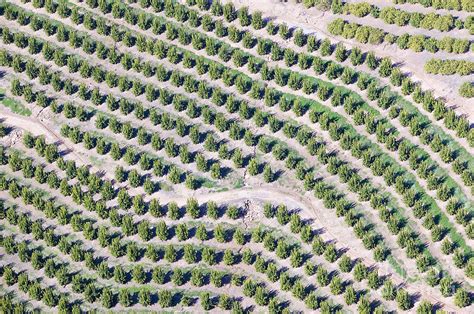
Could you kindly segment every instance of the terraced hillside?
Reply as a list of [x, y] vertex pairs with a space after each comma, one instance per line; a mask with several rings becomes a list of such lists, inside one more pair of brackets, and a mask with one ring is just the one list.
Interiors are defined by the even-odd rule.
[[[340, 313], [434, 312], [471, 313], [474, 294], [474, 128], [469, 124], [474, 120], [412, 78], [403, 66], [363, 44], [349, 46], [326, 34], [293, 27], [292, 22], [231, 2], [152, 0], [127, 1], [93, 0], [7, 0], [0, 3], [0, 96], [0, 310], [5, 313], [42, 312], [187, 312]], [[431, 74], [462, 76], [465, 83], [472, 79], [472, 43], [459, 39], [454, 60], [433, 59], [421, 68]], [[444, 18], [428, 16], [438, 21], [433, 27], [457, 38], [472, 31], [472, 17], [453, 17], [452, 26]], [[375, 19], [387, 23], [379, 3], [355, 6], [334, 1], [342, 7], [329, 14], [365, 17], [374, 10], [382, 11]], [[309, 10], [322, 10], [319, 1], [291, 5]], [[326, 27], [331, 28], [345, 22], [336, 16]], [[428, 20], [419, 24], [421, 32], [433, 22]]]

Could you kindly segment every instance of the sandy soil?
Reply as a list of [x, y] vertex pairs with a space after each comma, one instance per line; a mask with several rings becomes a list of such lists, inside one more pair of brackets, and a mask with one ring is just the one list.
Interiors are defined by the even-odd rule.
[[[325, 217], [328, 213], [323, 210], [319, 210], [320, 206], [315, 207], [310, 201], [304, 201], [301, 203], [302, 198], [295, 199], [291, 194], [291, 191], [286, 192], [279, 190], [263, 188], [259, 189], [251, 188], [239, 190], [205, 195], [201, 194], [195, 195], [199, 201], [210, 200], [214, 200], [219, 202], [233, 200], [239, 200], [250, 199], [254, 201], [259, 199], [263, 199], [285, 203], [291, 206], [303, 209], [304, 216], [309, 217], [314, 217], [315, 214], [317, 218], [314, 223], [325, 229], [325, 233], [331, 234], [337, 234], [337, 236], [333, 236], [333, 239], [337, 239], [340, 244], [344, 237], [344, 226], [337, 223], [331, 224], [329, 227], [328, 222], [335, 220], [330, 217]], [[167, 201], [175, 200], [179, 203], [184, 203], [186, 199], [184, 197], [178, 198], [172, 196]], [[351, 256], [353, 253], [354, 241], [348, 238], [346, 243], [350, 243], [346, 248], [351, 248]], [[38, 134], [43, 134], [48, 131], [45, 131], [36, 130]], [[306, 212], [306, 208], [312, 208], [313, 212]], [[387, 270], [382, 268], [381, 270], [383, 274]], [[161, 200], [166, 200], [166, 197], [160, 197]], [[107, 254], [106, 250], [103, 254]], [[367, 259], [366, 255], [363, 259]], [[395, 280], [398, 281], [395, 275]], [[324, 221], [322, 225], [319, 224]], [[341, 227], [342, 229], [338, 231]]]
[[[251, 199], [254, 209], [251, 214], [242, 221], [245, 226], [262, 220], [261, 209], [258, 204], [264, 201], [269, 201], [287, 204], [291, 208], [299, 208], [303, 217], [312, 219], [313, 226], [324, 231], [324, 237], [337, 239], [339, 246], [348, 246], [351, 256], [362, 257], [372, 263], [371, 257], [367, 255], [367, 251], [362, 247], [360, 241], [355, 241], [351, 232], [347, 232], [347, 228], [340, 219], [335, 219], [334, 213], [328, 211], [323, 207], [321, 202], [314, 199], [314, 196], [308, 195], [301, 196], [290, 189], [264, 186], [250, 186], [245, 188], [229, 191], [203, 194], [199, 192], [191, 194], [201, 202], [212, 200], [222, 203], [231, 201], [238, 203]], [[36, 135], [45, 134], [50, 141], [61, 140], [56, 133], [59, 130], [53, 130], [47, 124], [42, 122], [40, 112], [36, 113], [30, 118], [26, 118], [0, 111], [1, 116], [6, 124], [17, 126], [27, 130]], [[407, 284], [408, 290], [412, 292], [420, 292], [422, 296], [437, 301], [432, 296], [438, 294], [418, 283]], [[180, 195], [162, 194], [159, 199], [165, 203], [172, 200], [183, 204], [190, 195], [178, 194]], [[71, 155], [78, 157], [82, 161], [81, 157], [86, 155], [80, 145], [72, 145], [68, 143], [60, 143], [70, 150]], [[289, 4], [274, 4], [277, 9], [272, 12], [277, 15], [281, 13], [285, 19], [289, 17], [288, 23], [292, 23], [293, 13], [284, 15], [281, 6], [287, 11]], [[351, 164], [357, 164], [350, 155], [344, 154], [343, 158], [348, 160]], [[57, 193], [53, 193], [64, 202], [72, 201], [63, 197]], [[263, 0], [258, 4], [262, 6], [269, 5], [270, 0]], [[70, 233], [67, 227], [57, 229], [65, 233]], [[252, 246], [253, 250], [260, 251], [258, 245]], [[392, 273], [391, 269], [387, 268], [381, 272]], [[308, 124], [307, 117], [302, 117], [301, 120]], [[288, 267], [288, 261], [282, 261], [283, 266]], [[393, 276], [398, 283], [402, 283], [401, 279]], [[296, 275], [302, 275], [301, 270], [296, 270]], [[253, 0], [243, 0], [238, 3], [251, 2]], [[13, 145], [18, 142], [12, 136]], [[376, 183], [381, 183], [379, 179], [375, 178]], [[103, 254], [108, 255], [108, 251], [104, 250]], [[263, 11], [263, 9], [258, 6], [256, 7]], [[301, 153], [305, 150], [298, 149]], [[126, 264], [125, 260], [120, 262]], [[397, 252], [398, 255], [404, 252]], [[132, 238], [136, 240], [137, 236]]]
[[[283, 114], [274, 108], [272, 108], [268, 111], [270, 111], [278, 116], [282, 116], [282, 114], [286, 118], [294, 119], [307, 125], [312, 125], [309, 121], [307, 115], [300, 118], [295, 118], [292, 114], [289, 118], [287, 114]], [[349, 155], [348, 158], [342, 158], [347, 160], [351, 164], [358, 165], [357, 169], [361, 169], [365, 168], [361, 164], [361, 162]], [[304, 96], [301, 92], [297, 91], [296, 92], [291, 90], [287, 87], [277, 87], [273, 82], [269, 82], [268, 84], [281, 90]], [[367, 133], [364, 127], [358, 127], [357, 130], [369, 138], [374, 142], [377, 142], [374, 136]], [[336, 108], [336, 111], [343, 116], [345, 116], [349, 121], [353, 119], [346, 114], [342, 108]], [[400, 161], [397, 154], [389, 151], [382, 147], [382, 150], [386, 152], [396, 160]], [[375, 178], [373, 182], [384, 186], [382, 178]], [[446, 265], [450, 265], [449, 259], [441, 255], [437, 254], [440, 259], [445, 260]], [[323, 137], [326, 141], [330, 143], [331, 141], [327, 133], [322, 131]], [[402, 136], [406, 136], [411, 137], [406, 129], [401, 130]], [[253, 75], [244, 69], [239, 69], [248, 75], [255, 78], [259, 75]], [[311, 160], [311, 156], [307, 156], [307, 152], [298, 150], [300, 154], [301, 154]], [[430, 238], [429, 231], [427, 235], [421, 226], [421, 224], [418, 224], [419, 226], [426, 235], [428, 240]], [[391, 195], [397, 195], [393, 188], [389, 188]], [[332, 149], [338, 150], [338, 145], [331, 145]], [[405, 168], [409, 170], [408, 163], [404, 162], [406, 163], [402, 163]], [[435, 197], [435, 193], [428, 191], [431, 197]], [[253, 102], [249, 97], [244, 97], [246, 101]], [[368, 173], [363, 171], [365, 175], [372, 176], [369, 170]], [[455, 271], [459, 273], [460, 278], [462, 278], [462, 271]], [[426, 184], [423, 180], [422, 185], [426, 190]], [[403, 203], [399, 197], [398, 199], [398, 203]], [[221, 88], [225, 88], [222, 84], [218, 84]], [[262, 108], [259, 106], [261, 110], [268, 110], [267, 108]], [[195, 53], [200, 54], [200, 51], [194, 51]], [[289, 144], [293, 144], [291, 140], [289, 140]], [[416, 175], [413, 171], [408, 171], [413, 174]], [[440, 204], [443, 208], [446, 204]], [[284, 67], [280, 61], [280, 66]], [[211, 57], [212, 60], [217, 58]], [[463, 233], [464, 229], [460, 232]], [[275, 63], [274, 61], [269, 63]], [[450, 171], [449, 167], [447, 171]], [[185, 47], [188, 49], [190, 47]], [[457, 224], [452, 224], [455, 226]]]
[[[330, 12], [322, 12], [314, 8], [307, 9], [300, 5], [296, 5], [292, 2], [281, 2], [277, 0], [224, 0], [223, 2], [233, 2], [236, 7], [244, 6], [248, 6], [251, 11], [258, 10], [262, 12], [264, 16], [269, 17], [277, 22], [285, 22], [291, 27], [299, 27], [308, 33], [314, 33], [320, 38], [329, 38], [333, 43], [342, 42], [348, 47], [359, 47], [364, 51], [374, 51], [377, 56], [383, 57], [387, 56], [402, 67], [403, 72], [410, 73], [415, 82], [421, 82], [423, 90], [433, 90], [435, 96], [445, 98], [449, 107], [454, 107], [457, 113], [466, 115], [471, 122], [474, 123], [474, 99], [469, 99], [463, 98], [458, 95], [458, 89], [461, 83], [465, 81], [473, 81], [473, 76], [469, 77], [432, 75], [426, 74], [423, 68], [420, 64], [424, 64], [431, 58], [444, 58], [455, 59], [460, 58], [474, 60], [474, 54], [468, 53], [461, 55], [457, 55], [446, 53], [441, 51], [435, 54], [427, 52], [414, 53], [410, 50], [400, 50], [394, 45], [389, 46], [385, 44], [376, 46], [360, 44], [354, 40], [347, 40], [342, 38], [337, 38], [328, 33], [326, 25], [336, 17]], [[419, 5], [420, 9], [425, 8]], [[364, 20], [364, 23], [370, 24]], [[394, 25], [386, 25], [391, 27]]]

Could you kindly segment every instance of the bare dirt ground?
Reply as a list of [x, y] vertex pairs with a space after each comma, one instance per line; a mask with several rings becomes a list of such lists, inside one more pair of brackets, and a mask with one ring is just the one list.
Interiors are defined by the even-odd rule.
[[[359, 247], [360, 250], [354, 250], [355, 243], [351, 233], [345, 232], [346, 226], [339, 220], [334, 220], [333, 215], [325, 209], [320, 202], [315, 203], [313, 197], [300, 196], [292, 191], [280, 188], [262, 187], [248, 187], [235, 190], [208, 194], [196, 193], [186, 195], [182, 194], [174, 195], [160, 193], [159, 200], [165, 203], [170, 201], [174, 201], [181, 205], [185, 204], [186, 200], [191, 196], [197, 199], [200, 204], [211, 200], [220, 203], [233, 202], [242, 203], [246, 200], [251, 200], [254, 208], [251, 214], [246, 217], [245, 225], [253, 225], [258, 223], [262, 219], [261, 212], [261, 207], [256, 204], [267, 201], [285, 204], [291, 209], [297, 209], [301, 210], [300, 214], [307, 219], [311, 219], [313, 228], [323, 231], [323, 237], [329, 241], [336, 240], [339, 247], [349, 249], [348, 253], [353, 258], [362, 258], [366, 261], [371, 261], [372, 257], [361, 253], [366, 251], [363, 247]], [[37, 118], [25, 118], [6, 112], [2, 112], [2, 117], [11, 124], [38, 135], [45, 135], [47, 139], [53, 140], [57, 138], [56, 134], [42, 124], [37, 122]], [[433, 291], [426, 290], [425, 286], [418, 283], [408, 283], [394, 274], [389, 265], [384, 263], [383, 265], [379, 265], [379, 271], [381, 274], [390, 275], [397, 284], [405, 285], [407, 289], [413, 293], [418, 291], [425, 298], [433, 299], [431, 301], [438, 302], [437, 298], [432, 295], [438, 294]], [[69, 153], [75, 156], [81, 156], [84, 152], [80, 145], [70, 145], [70, 149]], [[63, 227], [57, 230], [62, 230], [66, 233], [72, 232], [68, 227], [64, 228]], [[54, 195], [60, 199], [64, 198], [58, 192]], [[101, 251], [106, 257], [108, 252], [102, 249]], [[18, 140], [14, 146], [21, 146]], [[262, 250], [259, 248], [252, 246], [254, 250]], [[99, 247], [97, 245], [93, 245], [94, 249]], [[68, 199], [63, 199], [66, 203]], [[303, 275], [302, 271], [299, 275]], [[79, 237], [84, 240], [82, 236]]]
[[[281, 2], [277, 0], [228, 0], [222, 2], [233, 2], [236, 7], [247, 6], [252, 10], [258, 10], [262, 12], [264, 16], [269, 17], [277, 22], [284, 22], [291, 27], [297, 27], [301, 28], [308, 33], [314, 33], [319, 38], [328, 38], [335, 43], [342, 42], [348, 47], [359, 47], [364, 51], [374, 51], [378, 57], [389, 57], [400, 66], [403, 72], [410, 73], [415, 81], [421, 83], [423, 90], [432, 90], [435, 96], [444, 98], [449, 106], [454, 107], [457, 113], [466, 115], [471, 123], [474, 123], [474, 99], [467, 99], [459, 96], [458, 89], [462, 82], [473, 80], [474, 76], [461, 77], [456, 75], [450, 76], [433, 75], [425, 73], [423, 65], [431, 58], [450, 59], [466, 59], [474, 61], [474, 54], [470, 52], [460, 55], [451, 54], [440, 51], [435, 54], [427, 52], [415, 53], [410, 50], [402, 50], [394, 45], [366, 45], [359, 43], [354, 40], [347, 40], [341, 37], [336, 38], [327, 31], [327, 24], [337, 17], [330, 12], [324, 12], [320, 11], [315, 8], [306, 9], [303, 5], [294, 3], [294, 1], [285, 2]], [[377, 27], [377, 25], [371, 25], [370, 21], [374, 22], [375, 19], [368, 19], [363, 21], [365, 24]], [[421, 6], [415, 6], [421, 11], [427, 12], [428, 9]], [[394, 25], [385, 25], [391, 27]]]
[[[308, 192], [304, 194], [290, 187], [274, 185], [264, 185], [249, 180], [244, 188], [208, 193], [201, 190], [195, 192], [183, 189], [175, 190], [171, 193], [161, 191], [156, 194], [162, 203], [173, 201], [183, 206], [189, 197], [195, 197], [200, 204], [212, 200], [220, 204], [233, 203], [241, 204], [248, 200], [251, 200], [251, 209], [242, 220], [242, 228], [263, 223], [276, 228], [281, 228], [281, 232], [287, 232], [288, 226], [279, 226], [268, 221], [262, 214], [262, 203], [268, 201], [274, 203], [286, 204], [290, 209], [298, 209], [302, 217], [311, 220], [312, 227], [322, 233], [322, 237], [328, 241], [337, 241], [337, 247], [348, 250], [347, 254], [354, 258], [360, 258], [372, 265], [379, 267], [379, 273], [391, 276], [397, 284], [404, 285], [410, 293], [417, 294], [437, 304], [439, 292], [425, 285], [419, 281], [407, 283], [395, 274], [388, 262], [380, 263], [375, 263], [370, 252], [365, 249], [360, 241], [355, 239], [352, 231], [348, 231], [347, 227], [342, 220], [337, 218], [333, 212], [326, 209], [321, 202]], [[47, 110], [43, 111], [36, 109], [31, 117], [24, 117], [13, 114], [0, 106], [0, 120], [5, 124], [19, 128], [1, 141], [6, 145], [24, 149], [20, 143], [22, 130], [30, 132], [35, 135], [45, 135], [47, 142], [54, 142], [61, 146], [61, 149], [68, 150], [69, 158], [75, 158], [83, 164], [90, 164], [89, 156], [91, 153], [80, 144], [75, 145], [61, 138], [59, 134], [59, 122], [64, 122], [61, 116], [56, 122], [51, 120]], [[330, 17], [327, 13], [320, 16], [325, 23], [316, 23], [318, 16], [316, 10], [305, 11], [302, 6], [293, 6], [289, 3], [277, 3], [273, 0], [240, 0], [234, 2], [238, 5], [249, 5], [251, 10], [261, 10], [266, 15], [270, 15], [280, 21], [284, 21], [293, 26], [302, 25], [307, 32], [315, 30], [323, 36], [328, 36], [325, 32], [325, 24]], [[354, 165], [363, 168], [359, 161], [355, 161], [351, 155], [344, 154], [343, 159]], [[69, 198], [63, 197], [55, 191], [51, 193], [64, 203], [73, 201]], [[56, 229], [62, 233], [67, 234], [71, 233], [70, 226], [63, 226]], [[364, 171], [367, 176], [377, 184], [384, 185], [380, 178], [374, 178], [368, 172]], [[264, 251], [259, 244], [252, 244], [248, 246], [257, 252]], [[390, 48], [382, 48], [376, 48], [382, 52], [378, 55], [388, 55]], [[312, 160], [302, 148], [297, 148], [298, 152], [306, 158]], [[446, 310], [453, 311], [452, 300], [448, 300]], [[293, 272], [299, 276], [304, 276], [304, 271], [300, 268]], [[241, 269], [239, 264], [238, 270], [250, 273], [254, 272], [251, 268]], [[334, 180], [325, 171], [321, 169], [325, 179]], [[309, 124], [306, 116], [298, 120], [304, 123]], [[107, 256], [108, 252], [104, 248], [97, 251]], [[116, 259], [121, 264], [127, 264], [126, 259]], [[287, 260], [280, 263], [285, 267], [290, 268]], [[290, 118], [279, 112], [274, 112], [279, 116]], [[400, 250], [394, 254], [402, 256], [404, 252]], [[289, 141], [290, 146], [297, 147], [298, 145]], [[88, 243], [93, 247], [100, 247], [95, 243]], [[398, 60], [399, 56], [392, 56], [392, 60]], [[139, 237], [130, 237], [135, 241], [139, 241]], [[337, 144], [332, 143], [334, 149], [338, 149]], [[444, 264], [449, 264], [450, 260], [443, 260]], [[312, 165], [318, 166], [316, 162], [310, 161]], [[118, 67], [113, 67], [115, 71], [120, 72]], [[35, 217], [46, 220], [42, 215]], [[299, 302], [298, 308], [305, 308]], [[98, 219], [94, 212], [91, 217]], [[408, 68], [408, 60], [403, 66]], [[82, 235], [75, 234], [85, 241]], [[326, 131], [324, 138], [329, 139]], [[419, 75], [423, 75], [422, 67], [420, 71]], [[149, 215], [145, 217], [153, 221]], [[379, 291], [374, 294], [379, 297]], [[378, 217], [374, 222], [379, 223]], [[436, 258], [443, 259], [442, 255]], [[35, 156], [35, 160], [41, 159]], [[95, 171], [102, 167], [96, 167]], [[363, 128], [359, 131], [364, 133]], [[35, 184], [32, 180], [28, 182]], [[341, 110], [340, 114], [345, 115]], [[393, 189], [388, 190], [394, 193]], [[134, 217], [140, 219], [144, 217]]]
[[[359, 170], [364, 168], [361, 163], [351, 156], [346, 156], [349, 163], [353, 165], [357, 165]], [[289, 117], [297, 121], [301, 121], [307, 125], [312, 125], [309, 121], [307, 116], [299, 118], [295, 118], [294, 116]], [[363, 127], [358, 127], [357, 130], [368, 137], [376, 143], [375, 136], [369, 136]], [[277, 87], [281, 90], [294, 93], [299, 95], [304, 96], [304, 94], [289, 90], [288, 88], [282, 87]], [[390, 152], [383, 147], [383, 150], [393, 157], [395, 160], [399, 159], [396, 153]], [[353, 118], [347, 116], [347, 114], [339, 107], [338, 113], [346, 117], [349, 121]], [[311, 156], [307, 156], [308, 154], [303, 150], [298, 149], [298, 152], [303, 156], [311, 160]], [[331, 142], [330, 138], [328, 137], [327, 132], [322, 132], [326, 141]], [[374, 178], [374, 181], [378, 184], [384, 185], [380, 178]], [[243, 69], [240, 69], [253, 78], [255, 78], [259, 75], [253, 75], [249, 73]], [[277, 116], [281, 116], [281, 113], [278, 112], [278, 110], [272, 110], [272, 114], [276, 114]], [[407, 131], [402, 132], [402, 135], [410, 137]], [[338, 150], [337, 145], [331, 145], [333, 149]], [[391, 188], [391, 194], [396, 195], [397, 193]], [[244, 99], [250, 103], [252, 100], [248, 97]], [[298, 145], [292, 145], [291, 140], [287, 142], [293, 147]], [[440, 255], [439, 258], [446, 260], [447, 259]], [[403, 165], [408, 169], [406, 161]], [[368, 173], [363, 173], [371, 177], [370, 172]], [[221, 89], [226, 87], [221, 84], [220, 85]], [[198, 50], [192, 52], [199, 54]], [[430, 193], [431, 196], [434, 197], [434, 193]], [[282, 66], [282, 62], [280, 62], [279, 66]], [[426, 231], [424, 229], [420, 227], [422, 231]], [[426, 187], [426, 183], [422, 186]], [[398, 203], [402, 203], [400, 199]], [[373, 218], [377, 220], [377, 216]], [[450, 262], [446, 261], [447, 265]], [[269, 85], [273, 85], [270, 82]], [[215, 59], [214, 57], [210, 59]], [[426, 237], [429, 238], [429, 235]]]

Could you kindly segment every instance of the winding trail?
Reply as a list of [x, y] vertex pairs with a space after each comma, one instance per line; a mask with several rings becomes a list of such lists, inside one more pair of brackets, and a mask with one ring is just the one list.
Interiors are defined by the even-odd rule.
[[[211, 200], [220, 203], [253, 201], [270, 201], [273, 203], [280, 203], [287, 204], [289, 208], [298, 208], [305, 217], [313, 219], [313, 225], [319, 225], [329, 235], [338, 241], [341, 245], [353, 248], [354, 239], [351, 232], [339, 232], [339, 230], [344, 231], [345, 227], [340, 225], [339, 220], [335, 220], [332, 215], [317, 205], [310, 199], [309, 194], [303, 195], [288, 188], [261, 185], [259, 186], [248, 186], [238, 189], [208, 193], [204, 194], [200, 191], [186, 191], [178, 195], [164, 194], [159, 194], [160, 201], [166, 202], [173, 201], [179, 204], [185, 204], [189, 197], [194, 197], [200, 204]], [[77, 147], [71, 147], [61, 139], [59, 135], [44, 123], [42, 122], [41, 111], [34, 116], [30, 117], [25, 117], [6, 111], [6, 109], [0, 107], [0, 117], [6, 124], [23, 129], [35, 135], [44, 135], [49, 139], [60, 145], [65, 145], [72, 154], [85, 164], [89, 164], [83, 160]], [[431, 296], [429, 292], [423, 290], [423, 286], [418, 283], [407, 284], [410, 288], [417, 291], [426, 298], [437, 303], [443, 303]], [[403, 283], [404, 279], [392, 273], [392, 277], [396, 283]], [[444, 308], [449, 311], [457, 311], [448, 305]], [[366, 258], [371, 263], [375, 263], [372, 259]], [[330, 232], [336, 230], [336, 235]]]
[[[330, 230], [341, 230], [346, 228], [331, 216], [329, 212], [323, 210], [314, 204], [308, 196], [297, 194], [289, 189], [270, 186], [248, 186], [238, 189], [202, 194], [202, 192], [191, 191], [177, 195], [161, 194], [159, 196], [160, 201], [165, 202], [173, 201], [180, 205], [185, 204], [189, 197], [193, 197], [200, 203], [204, 203], [208, 201], [214, 201], [220, 203], [231, 203], [244, 202], [249, 199], [252, 202], [259, 201], [263, 202], [270, 201], [273, 203], [282, 203], [287, 205], [289, 209], [299, 209], [303, 217], [311, 219], [313, 227], [323, 229], [325, 234], [336, 240], [341, 248], [345, 247], [348, 248], [352, 247], [353, 237], [350, 232], [337, 232], [337, 235]], [[25, 117], [0, 109], [0, 117], [9, 125], [23, 129], [36, 135], [43, 135], [51, 139], [58, 140], [62, 139], [35, 117]], [[419, 292], [425, 298], [435, 303], [443, 303], [442, 301], [432, 296], [429, 291], [425, 291], [423, 285], [416, 283], [407, 283], [403, 278], [392, 272], [391, 277], [397, 285], [405, 285], [408, 289]], [[70, 153], [79, 158], [80, 156], [75, 148], [69, 147]], [[455, 311], [455, 308], [447, 304], [443, 307], [449, 311]], [[376, 263], [370, 257], [364, 257], [371, 264]], [[60, 143], [66, 145], [62, 140]]]
[[[2, 120], [2, 122], [10, 126], [16, 126], [30, 133], [35, 136], [43, 135], [48, 140], [53, 142], [57, 145], [64, 145], [68, 150], [72, 154], [83, 163], [88, 164], [80, 155], [76, 153], [74, 149], [64, 142], [62, 138], [51, 129], [47, 125], [41, 121], [40, 115], [41, 111], [34, 117], [32, 116], [28, 117], [19, 115], [14, 113], [10, 111], [6, 108], [0, 105], [0, 117]], [[94, 166], [91, 167], [94, 169]]]

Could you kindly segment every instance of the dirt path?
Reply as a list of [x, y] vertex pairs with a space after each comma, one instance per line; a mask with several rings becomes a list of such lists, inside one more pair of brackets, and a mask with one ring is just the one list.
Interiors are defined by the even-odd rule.
[[[219, 87], [223, 89], [226, 88], [223, 84], [220, 84], [220, 82], [215, 82]], [[192, 50], [194, 53], [201, 54], [203, 53], [198, 51], [193, 50], [188, 47], [184, 48], [187, 49]], [[287, 89], [279, 87], [278, 87], [281, 91], [282, 89], [285, 91], [289, 92], [291, 91], [287, 88]], [[246, 73], [244, 74], [251, 75], [253, 75], [244, 70], [241, 70]], [[246, 101], [247, 100], [249, 102], [253, 100], [244, 97]], [[392, 151], [391, 156], [396, 158], [395, 154]], [[186, 72], [192, 74], [192, 70], [190, 70]], [[444, 260], [447, 261], [445, 256], [441, 256], [439, 257], [443, 257]], [[179, 46], [180, 46], [179, 43], [174, 43]], [[380, 183], [380, 179], [381, 178], [377, 179]], [[214, 58], [210, 57], [208, 58], [212, 59]], [[183, 69], [181, 70], [185, 71], [187, 70]], [[292, 91], [290, 92], [294, 93], [294, 91]], [[429, 240], [429, 235], [427, 235], [428, 237]], [[160, 36], [156, 36], [154, 37], [158, 37]], [[393, 190], [392, 193], [394, 193]]]
[[[353, 196], [352, 199], [353, 200], [357, 202], [357, 197], [355, 196]], [[395, 242], [392, 242], [393, 245]], [[397, 254], [399, 253], [395, 253], [393, 254]], [[393, 246], [396, 247], [396, 246], [397, 245]], [[401, 259], [401, 256], [400, 257]]]

